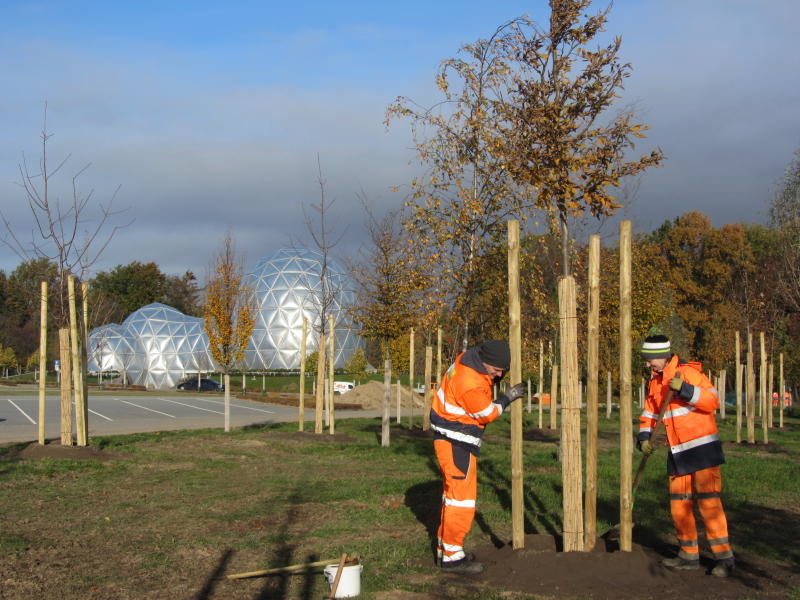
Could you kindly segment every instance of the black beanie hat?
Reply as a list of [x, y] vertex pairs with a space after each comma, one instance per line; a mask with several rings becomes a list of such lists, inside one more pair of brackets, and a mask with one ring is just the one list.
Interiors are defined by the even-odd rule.
[[506, 340], [489, 340], [481, 343], [478, 347], [478, 354], [481, 360], [488, 365], [506, 370], [510, 369], [510, 363], [511, 359], [509, 346]]

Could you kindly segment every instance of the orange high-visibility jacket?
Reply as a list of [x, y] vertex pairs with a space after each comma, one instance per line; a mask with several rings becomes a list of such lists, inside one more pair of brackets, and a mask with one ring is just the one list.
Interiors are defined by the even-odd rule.
[[472, 454], [478, 455], [486, 424], [498, 418], [503, 412], [502, 405], [493, 402], [492, 395], [493, 377], [480, 371], [482, 365], [475, 349], [470, 349], [459, 355], [444, 375], [432, 402], [430, 417], [430, 423], [436, 439], [444, 439], [462, 446]]
[[663, 403], [669, 392], [669, 382], [679, 372], [684, 382], [681, 391], [674, 393], [671, 401], [664, 414], [664, 424], [670, 449], [668, 460], [668, 471], [670, 475], [683, 475], [721, 464], [725, 462], [714, 414], [719, 404], [717, 391], [707, 377], [702, 373], [700, 363], [681, 362], [674, 354], [661, 373], [653, 373], [649, 385], [649, 391], [640, 419], [639, 440], [649, 439]]

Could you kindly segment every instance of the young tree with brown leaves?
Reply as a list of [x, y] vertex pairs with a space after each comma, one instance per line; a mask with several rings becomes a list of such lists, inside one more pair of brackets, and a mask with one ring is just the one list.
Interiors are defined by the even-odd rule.
[[224, 431], [230, 431], [230, 382], [229, 371], [242, 359], [255, 323], [255, 314], [252, 291], [244, 284], [244, 275], [242, 265], [236, 254], [231, 234], [229, 231], [223, 239], [221, 247], [211, 266], [212, 272], [207, 283], [205, 304], [203, 309], [204, 327], [209, 339], [210, 350], [215, 361], [220, 365], [224, 379]]

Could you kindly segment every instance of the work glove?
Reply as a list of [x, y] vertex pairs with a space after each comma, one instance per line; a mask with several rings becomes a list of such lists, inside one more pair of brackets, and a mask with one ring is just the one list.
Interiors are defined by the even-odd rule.
[[636, 446], [639, 451], [648, 456], [653, 453], [655, 449], [651, 443], [649, 439], [637, 439]]
[[694, 386], [685, 382], [681, 374], [677, 373], [670, 381], [669, 386], [678, 398], [685, 400], [690, 400], [694, 393]]
[[522, 383], [518, 383], [507, 390], [504, 395], [499, 396], [496, 402], [501, 405], [504, 411], [513, 401], [524, 396], [525, 392]]

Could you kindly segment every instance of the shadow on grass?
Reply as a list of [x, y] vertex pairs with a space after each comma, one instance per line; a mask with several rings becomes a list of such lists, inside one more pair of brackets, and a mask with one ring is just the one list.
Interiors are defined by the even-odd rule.
[[223, 574], [234, 551], [231, 549], [226, 549], [222, 555], [216, 567], [208, 577], [204, 585], [194, 598], [194, 600], [207, 600], [212, 597], [215, 588]]

